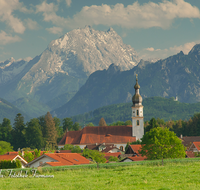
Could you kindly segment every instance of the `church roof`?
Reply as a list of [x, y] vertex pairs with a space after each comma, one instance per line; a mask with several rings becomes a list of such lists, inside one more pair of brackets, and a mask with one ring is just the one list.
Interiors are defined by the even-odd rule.
[[65, 136], [64, 136], [58, 144], [58, 145], [73, 144], [80, 144], [78, 145], [85, 144], [106, 143], [124, 143], [136, 141], [136, 138], [132, 136], [132, 126], [104, 126], [92, 127], [88, 126], [79, 131], [72, 131], [66, 132]]

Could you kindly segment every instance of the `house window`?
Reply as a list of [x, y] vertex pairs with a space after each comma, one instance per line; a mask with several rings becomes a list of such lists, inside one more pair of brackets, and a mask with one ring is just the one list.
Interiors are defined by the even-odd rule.
[[137, 120], [137, 125], [139, 125], [139, 120]]
[[137, 116], [139, 116], [139, 110], [137, 110]]
[[120, 146], [120, 150], [123, 151], [123, 146]]

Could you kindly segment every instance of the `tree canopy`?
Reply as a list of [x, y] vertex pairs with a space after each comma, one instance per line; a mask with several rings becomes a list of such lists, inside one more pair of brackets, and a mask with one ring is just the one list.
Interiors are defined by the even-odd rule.
[[71, 144], [65, 144], [63, 148], [63, 150], [71, 150], [72, 153], [81, 153], [82, 149], [78, 146], [75, 146]]
[[90, 158], [91, 159], [97, 163], [105, 163], [106, 161], [106, 160], [103, 153], [100, 152], [96, 150], [91, 150], [86, 148], [86, 149], [83, 150], [82, 156], [87, 157], [85, 158]]
[[148, 132], [146, 132], [142, 139], [142, 143], [141, 141], [142, 147], [141, 152], [142, 156], [147, 156], [147, 158], [151, 160], [158, 159], [162, 159], [162, 162], [164, 158], [180, 158], [185, 157], [185, 148], [182, 143], [180, 139], [176, 136], [174, 132], [168, 130], [170, 129], [166, 128], [156, 127], [158, 128], [153, 128]]
[[13, 148], [10, 143], [4, 141], [0, 141], [0, 155], [2, 155], [6, 153], [7, 152], [13, 151]]
[[104, 118], [101, 118], [99, 122], [99, 126], [107, 126], [106, 122]]

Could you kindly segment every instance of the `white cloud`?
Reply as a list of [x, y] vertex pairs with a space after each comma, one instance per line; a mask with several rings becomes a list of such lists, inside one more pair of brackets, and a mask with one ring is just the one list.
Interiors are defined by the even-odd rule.
[[27, 27], [28, 28], [31, 30], [37, 30], [39, 27], [37, 22], [32, 20], [32, 19], [29, 18], [24, 20]]
[[68, 7], [70, 7], [72, 2], [71, 0], [65, 0]]
[[174, 55], [180, 52], [181, 51], [183, 51], [184, 54], [188, 54], [195, 44], [196, 44], [200, 43], [200, 40], [198, 40], [194, 42], [189, 42], [182, 45], [178, 46], [169, 47], [168, 49], [155, 49], [152, 47], [143, 49], [143, 50], [139, 52], [139, 56], [143, 59], [146, 60], [150, 59], [155, 58], [163, 59], [168, 57], [172, 55]]
[[21, 38], [20, 37], [15, 35], [15, 36], [8, 35], [6, 32], [1, 30], [0, 35], [0, 44], [5, 45], [9, 43], [12, 43], [21, 41]]
[[22, 21], [13, 14], [14, 9], [15, 10], [18, 10], [22, 12], [25, 12], [27, 10], [23, 5], [23, 4], [18, 1], [20, 0], [0, 0], [0, 21], [4, 22], [14, 30], [14, 32], [23, 34], [25, 30], [25, 26], [24, 26]]
[[50, 28], [45, 29], [51, 33], [56, 34], [61, 34], [63, 29], [59, 27], [53, 27], [51, 28]]
[[87, 25], [98, 25], [102, 24], [107, 26], [116, 25], [126, 28], [142, 28], [159, 27], [165, 29], [169, 28], [171, 24], [175, 18], [200, 18], [200, 12], [198, 8], [183, 0], [176, 0], [170, 1], [164, 0], [163, 2], [157, 3], [150, 2], [140, 5], [137, 1], [131, 5], [124, 7], [124, 5], [119, 3], [113, 6], [111, 6], [104, 4], [100, 6], [95, 5], [83, 7], [81, 11], [73, 16], [73, 18], [66, 18], [58, 16], [56, 13], [59, 7], [52, 3], [48, 4], [49, 3], [44, 2], [40, 5], [36, 5], [37, 12], [43, 12], [44, 21], [51, 22], [56, 25], [61, 27], [74, 28], [81, 27]]
[[156, 50], [152, 47], [148, 48], [145, 49], [148, 51], [152, 51]]

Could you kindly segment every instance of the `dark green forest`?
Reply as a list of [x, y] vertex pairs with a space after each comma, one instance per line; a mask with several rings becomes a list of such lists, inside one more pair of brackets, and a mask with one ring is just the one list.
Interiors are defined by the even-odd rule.
[[[54, 119], [48, 111], [47, 114], [38, 118], [34, 118], [29, 121], [25, 124], [24, 121], [24, 117], [19, 113], [15, 116], [13, 127], [11, 124], [10, 119], [4, 118], [2, 123], [0, 123], [0, 141], [7, 142], [11, 144], [14, 150], [18, 150], [18, 148], [33, 149], [50, 150], [54, 150], [57, 148], [57, 144], [61, 139], [64, 135], [66, 131], [76, 131], [82, 129], [81, 125], [77, 122], [73, 122], [71, 118], [65, 118], [61, 120], [55, 116]], [[159, 126], [163, 128], [169, 128], [170, 130], [175, 132], [177, 136], [183, 135], [184, 136], [200, 136], [200, 113], [196, 113], [188, 120], [171, 120], [165, 121], [162, 119], [156, 118], [158, 119], [152, 118], [148, 121], [146, 121], [144, 126], [145, 128], [145, 132], [149, 131], [152, 128]], [[117, 126], [126, 125], [130, 125], [132, 121], [128, 120], [126, 121], [117, 121], [110, 124], [110, 126], [119, 125]], [[95, 125], [91, 122], [85, 125], [88, 126], [93, 126]]]
[[[173, 120], [189, 120], [195, 113], [199, 113], [200, 111], [200, 102], [196, 103], [183, 103], [178, 101], [174, 101], [174, 98], [150, 97], [152, 98], [146, 98], [143, 100], [144, 112], [144, 121], [148, 121], [152, 118], [160, 118], [164, 120], [164, 121]], [[71, 117], [74, 122], [78, 122], [83, 126], [90, 122], [91, 122], [95, 125], [98, 125], [99, 121], [102, 117], [104, 118], [107, 124], [110, 124], [117, 121], [124, 121], [131, 120], [131, 108], [132, 104], [130, 101], [129, 103], [125, 103], [115, 104], [107, 106], [102, 107], [89, 112]]]

